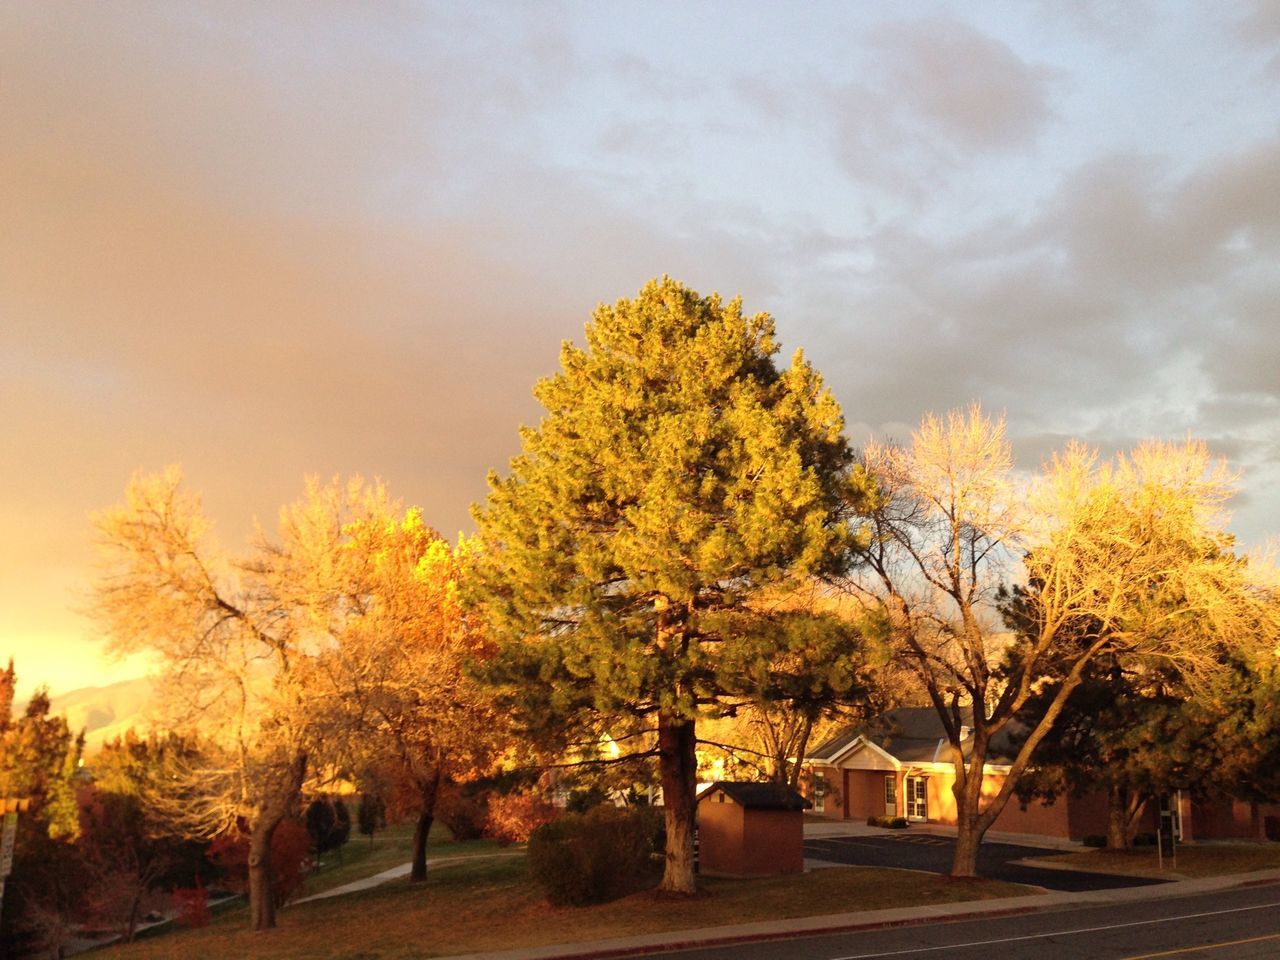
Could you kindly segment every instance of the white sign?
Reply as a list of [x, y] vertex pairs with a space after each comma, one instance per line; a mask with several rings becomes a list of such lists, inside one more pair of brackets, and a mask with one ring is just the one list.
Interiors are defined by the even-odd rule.
[[0, 843], [0, 882], [11, 873], [16, 835], [17, 812], [10, 812], [4, 817], [3, 833]]

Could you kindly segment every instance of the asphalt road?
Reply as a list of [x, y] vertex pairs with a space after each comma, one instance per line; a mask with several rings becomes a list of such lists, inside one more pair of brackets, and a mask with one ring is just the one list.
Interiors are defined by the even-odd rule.
[[933, 922], [893, 928], [762, 941], [684, 951], [644, 954], [671, 960], [990, 960], [1272, 960], [1280, 956], [1280, 885], [1268, 884], [1181, 897], [1059, 909], [954, 922]]
[[[954, 847], [954, 839], [924, 834], [905, 833], [881, 837], [837, 837], [809, 839], [805, 843], [805, 857], [844, 864], [912, 869], [945, 874], [951, 869]], [[1062, 850], [1013, 844], [983, 842], [979, 852], [979, 874], [988, 878], [1043, 887], [1049, 890], [1075, 892], [1151, 885], [1165, 882], [1159, 880], [1022, 866], [1015, 862], [1023, 859], [1061, 854]]]

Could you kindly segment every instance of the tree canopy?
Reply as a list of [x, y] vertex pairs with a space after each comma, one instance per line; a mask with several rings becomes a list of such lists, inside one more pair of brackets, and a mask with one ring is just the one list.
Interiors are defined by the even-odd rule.
[[[1016, 478], [1002, 420], [991, 420], [978, 407], [926, 418], [908, 445], [872, 444], [866, 450], [854, 484], [864, 540], [859, 546], [862, 563], [849, 587], [882, 609], [892, 635], [942, 720], [954, 762], [958, 836], [953, 873], [974, 875], [978, 843], [1017, 787], [1018, 779], [1097, 657], [1142, 657], [1176, 667], [1185, 683], [1209, 676], [1221, 662], [1220, 650], [1262, 643], [1274, 647], [1277, 623], [1274, 597], [1229, 550], [1222, 508], [1234, 491], [1233, 477], [1200, 443], [1146, 443], [1108, 463], [1084, 445], [1074, 444], [1048, 462], [1029, 490]], [[1017, 716], [1030, 724], [999, 791], [983, 793], [985, 765], [991, 740]], [[1019, 631], [1006, 631], [999, 615], [1005, 588], [1023, 582]], [[1057, 687], [1030, 719], [1024, 709], [1047, 682]]]
[[411, 880], [426, 880], [426, 843], [444, 785], [468, 781], [487, 772], [505, 745], [506, 726], [491, 706], [489, 693], [465, 674], [465, 666], [488, 658], [491, 646], [480, 621], [464, 613], [460, 595], [473, 555], [467, 541], [455, 549], [424, 522], [420, 509], [406, 509], [393, 502], [381, 502], [334, 533], [339, 537], [325, 547], [327, 587], [318, 595], [342, 597], [343, 618], [331, 626], [332, 643], [317, 656], [311, 690], [322, 706], [316, 717], [332, 730], [326, 760], [366, 781], [389, 775], [412, 797], [417, 821], [412, 856]]
[[483, 548], [476, 585], [504, 651], [494, 677], [509, 681], [512, 700], [531, 727], [563, 726], [585, 719], [654, 717], [669, 830], [664, 890], [691, 892], [695, 722], [726, 693], [720, 666], [723, 650], [738, 641], [719, 616], [747, 608], [751, 595], [770, 583], [839, 569], [846, 555], [847, 528], [839, 521], [848, 454], [839, 406], [800, 352], [780, 370], [773, 321], [767, 314], [745, 315], [740, 301], [705, 297], [666, 277], [648, 283], [636, 298], [598, 307], [586, 329], [586, 346], [562, 345], [560, 372], [536, 384], [535, 395], [547, 412], [537, 427], [521, 430], [523, 449], [504, 478], [491, 474], [488, 502], [475, 510]]

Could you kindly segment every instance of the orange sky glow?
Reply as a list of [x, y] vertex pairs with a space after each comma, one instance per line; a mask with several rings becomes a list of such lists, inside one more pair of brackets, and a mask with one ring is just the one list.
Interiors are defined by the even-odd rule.
[[785, 354], [802, 345], [842, 401], [853, 439], [904, 433], [925, 412], [977, 401], [1006, 413], [1020, 465], [1031, 466], [1070, 435], [1113, 449], [1143, 436], [1202, 436], [1244, 472], [1235, 530], [1249, 544], [1275, 532], [1280, 502], [1280, 267], [1280, 18], [1250, 3], [1169, 14], [1028, 14], [1024, 5], [835, 5], [802, 12], [769, 5], [564, 5], [551, 17], [541, 5], [327, 5], [303, 13], [245, 2], [129, 6], [15, 2], [0, 9], [0, 526], [0, 656], [15, 656], [22, 692], [47, 683], [55, 693], [137, 675], [144, 665], [106, 661], [91, 624], [74, 611], [90, 582], [90, 514], [118, 501], [132, 472], [178, 462], [232, 549], [301, 492], [304, 475], [376, 475], [449, 538], [471, 526], [467, 509], [518, 447], [517, 426], [538, 417], [530, 386], [555, 369], [560, 340], [579, 336], [591, 310], [664, 273], [776, 314]]

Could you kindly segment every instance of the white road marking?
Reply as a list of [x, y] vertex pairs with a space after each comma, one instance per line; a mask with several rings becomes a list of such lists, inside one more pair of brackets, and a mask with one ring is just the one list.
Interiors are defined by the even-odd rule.
[[1054, 931], [1006, 938], [958, 943], [832, 958], [830, 960], [874, 960], [878, 958], [902, 956], [944, 951], [951, 951], [971, 947], [996, 945], [1024, 941], [1105, 931], [1193, 919], [1280, 907], [1280, 901], [1265, 904], [1212, 911], [1140, 921], [1135, 921], [1084, 928]]

